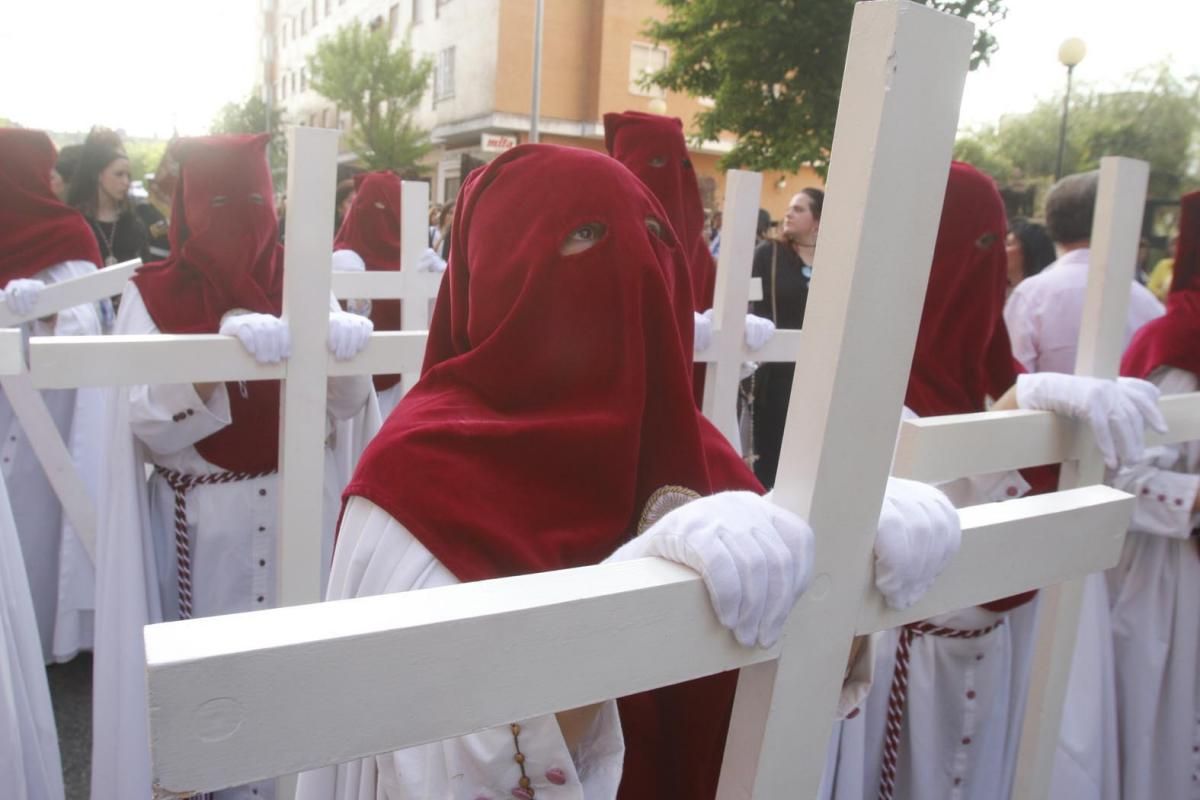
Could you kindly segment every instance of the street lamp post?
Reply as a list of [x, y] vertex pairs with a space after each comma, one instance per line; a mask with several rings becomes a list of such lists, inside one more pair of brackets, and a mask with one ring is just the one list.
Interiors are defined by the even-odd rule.
[[535, 0], [534, 46], [533, 57], [533, 71], [531, 109], [531, 121], [529, 142], [538, 143], [540, 139], [540, 102], [542, 59], [542, 49], [544, 6], [544, 0]]
[[1072, 82], [1073, 68], [1082, 61], [1086, 54], [1086, 45], [1082, 39], [1072, 37], [1065, 40], [1060, 46], [1058, 54], [1059, 60], [1067, 69], [1067, 81], [1063, 104], [1058, 148], [1055, 171], [1055, 181], [1062, 177], [1070, 99]]

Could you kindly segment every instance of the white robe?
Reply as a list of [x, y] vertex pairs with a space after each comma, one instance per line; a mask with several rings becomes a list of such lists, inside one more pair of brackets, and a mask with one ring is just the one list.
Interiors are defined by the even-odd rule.
[[8, 494], [0, 480], [0, 788], [5, 800], [63, 800], [64, 791], [58, 743], [36, 620]]
[[[310, 772], [300, 776], [297, 800], [474, 800], [479, 797], [509, 798], [522, 773], [514, 761], [514, 740], [508, 724], [476, 733]], [[402, 525], [365, 498], [350, 499], [341, 527], [326, 599], [332, 600], [414, 590], [456, 584], [458, 580]], [[624, 747], [615, 701], [607, 701], [575, 752], [569, 751], [553, 714], [521, 721], [520, 744], [526, 759], [525, 768], [538, 800], [612, 800], [620, 780]], [[546, 771], [559, 768], [566, 781], [560, 785], [549, 782]]]
[[[1142, 464], [1120, 471], [1113, 485], [1138, 497], [1133, 519], [1120, 562], [1108, 574], [1112, 600], [1112, 632], [1115, 651], [1120, 742], [1122, 800], [1146, 800], [1200, 798], [1200, 555], [1193, 532], [1200, 524], [1200, 516], [1192, 512], [1200, 484], [1200, 440], [1182, 444], [1148, 449]], [[1200, 391], [1200, 382], [1192, 373], [1170, 368], [1158, 370], [1149, 377], [1166, 394]]]
[[[924, 635], [912, 639], [907, 702], [898, 759], [895, 798], [965, 800], [1006, 800], [1010, 795], [1033, 641], [1035, 604], [1030, 603], [1003, 614], [976, 607], [937, 617], [929, 622], [959, 629], [981, 629], [1006, 616], [1005, 623], [978, 639], [953, 639]], [[835, 731], [836, 757], [826, 770], [827, 795], [843, 800], [874, 800], [878, 796], [887, 710], [899, 631], [886, 631], [877, 647], [874, 682], [860, 714], [841, 723]], [[1029, 488], [1016, 472], [959, 480], [940, 487], [957, 507], [1004, 500], [1023, 495]]]
[[[220, 384], [205, 403], [190, 384], [125, 387], [114, 391], [109, 422], [111, 468], [106, 471], [99, 517], [96, 644], [94, 670], [92, 800], [134, 800], [150, 796], [142, 626], [178, 616], [174, 540], [174, 493], [161, 476], [154, 474], [146, 482], [146, 463], [194, 475], [225, 471], [201, 458], [193, 444], [230, 424], [227, 386]], [[193, 615], [197, 617], [269, 608], [274, 604], [278, 474], [229, 484], [197, 486], [186, 493], [188, 521], [192, 542]], [[334, 421], [359, 414], [373, 395], [369, 375], [329, 379], [327, 434], [334, 432]], [[328, 564], [340, 501], [342, 475], [334, 449], [326, 449], [323, 563]], [[148, 334], [159, 332], [132, 282], [124, 292], [114, 333]], [[220, 798], [268, 798], [273, 796], [273, 780], [217, 793]]]
[[394, 386], [379, 393], [379, 403], [381, 416], [385, 421], [399, 403], [402, 398], [402, 383], [399, 383]]
[[[44, 661], [69, 661], [79, 650], [91, 648], [94, 568], [75, 531], [64, 520], [60, 504], [29, 441], [6, 396], [0, 395], [0, 472], [15, 500], [12, 505], [34, 603]], [[101, 437], [95, 424], [97, 411], [101, 411], [102, 393], [97, 390], [47, 390], [40, 393], [85, 482], [98, 474], [96, 452], [88, 446]], [[91, 303], [64, 310], [50, 320], [36, 320], [22, 326], [24, 336], [79, 335], [99, 335], [101, 331], [97, 307]], [[95, 264], [83, 261], [66, 261], [44, 269], [32, 277], [49, 284], [95, 272]]]

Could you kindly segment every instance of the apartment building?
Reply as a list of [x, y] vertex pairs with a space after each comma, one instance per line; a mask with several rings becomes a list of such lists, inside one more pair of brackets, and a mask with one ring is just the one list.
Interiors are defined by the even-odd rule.
[[[291, 123], [347, 129], [350, 119], [310, 89], [305, 61], [320, 39], [353, 20], [384, 26], [396, 42], [410, 36], [415, 52], [429, 57], [434, 65], [433, 78], [416, 115], [416, 122], [430, 131], [436, 148], [429, 158], [435, 201], [452, 200], [461, 182], [464, 161], [486, 161], [511, 146], [528, 141], [531, 124], [535, 0], [263, 0], [263, 83]], [[642, 32], [647, 20], [665, 14], [655, 0], [544, 0], [540, 129], [540, 141], [599, 150], [604, 148], [602, 118], [605, 112], [631, 110], [665, 113], [688, 121], [705, 106], [703, 99], [641, 87], [638, 78], [667, 64], [669, 51], [652, 43]], [[724, 180], [716, 160], [731, 147], [732, 139], [722, 138], [691, 150], [707, 208], [720, 207]], [[763, 205], [778, 219], [792, 194], [804, 186], [821, 185], [821, 179], [809, 168], [796, 175], [764, 175]]]

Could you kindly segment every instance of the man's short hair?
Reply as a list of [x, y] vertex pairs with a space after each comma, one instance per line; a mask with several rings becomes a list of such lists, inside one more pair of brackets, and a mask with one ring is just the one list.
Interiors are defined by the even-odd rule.
[[1066, 244], [1090, 240], [1091, 236], [1099, 175], [1098, 171], [1068, 175], [1058, 181], [1050, 190], [1047, 196], [1045, 208], [1046, 227], [1053, 241], [1060, 244]]

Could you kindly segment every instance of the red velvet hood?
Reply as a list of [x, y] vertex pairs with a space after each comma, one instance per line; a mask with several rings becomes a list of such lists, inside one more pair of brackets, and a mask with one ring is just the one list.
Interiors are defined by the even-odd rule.
[[[335, 239], [334, 250], [352, 250], [362, 258], [368, 271], [399, 271], [401, 258], [401, 180], [394, 172], [378, 171], [354, 176], [355, 196]], [[375, 300], [371, 304], [371, 318], [377, 331], [396, 331], [401, 329], [401, 300]], [[401, 374], [373, 375], [376, 390], [381, 391], [394, 387], [401, 379]]]
[[951, 167], [905, 403], [921, 417], [984, 411], [986, 396], [997, 398], [1015, 382], [1017, 369], [1003, 317], [1006, 283], [1006, 259], [1004, 246], [1006, 221], [1003, 203], [992, 179], [969, 165], [955, 161]]
[[52, 192], [50, 174], [56, 163], [56, 149], [47, 134], [36, 129], [0, 128], [0, 289], [11, 280], [30, 277], [51, 266], [70, 260], [88, 261], [99, 267], [103, 264], [95, 237], [85, 218], [76, 210], [59, 201]]
[[1200, 377], [1200, 191], [1182, 197], [1178, 242], [1174, 260], [1172, 285], [1167, 300], [1167, 315], [1150, 322], [1137, 331], [1123, 357], [1121, 369], [1123, 375], [1145, 378], [1161, 365], [1187, 370]]
[[625, 165], [647, 185], [662, 205], [688, 259], [692, 279], [693, 311], [703, 311], [712, 307], [715, 287], [715, 267], [704, 232], [705, 215], [697, 178], [686, 144], [681, 119], [631, 111], [622, 114], [610, 113], [604, 116], [606, 145], [610, 154]]
[[[166, 260], [142, 267], [133, 279], [156, 326], [165, 333], [217, 333], [222, 316], [233, 308], [279, 316], [282, 310], [283, 257], [273, 201], [273, 188], [265, 154], [270, 135], [223, 135], [179, 140], [173, 152], [181, 163], [169, 228], [171, 255]], [[258, 472], [273, 469], [277, 463], [279, 418], [279, 384], [275, 380], [228, 384], [233, 424], [197, 443], [197, 450], [207, 460], [229, 471]]]

